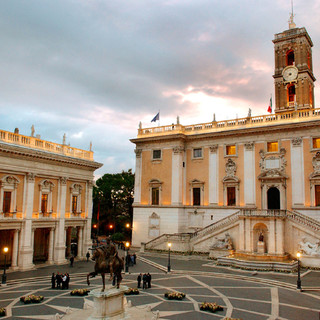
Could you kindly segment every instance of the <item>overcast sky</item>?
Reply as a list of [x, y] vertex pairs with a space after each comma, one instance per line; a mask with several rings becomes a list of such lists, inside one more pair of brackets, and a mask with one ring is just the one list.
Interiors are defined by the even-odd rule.
[[[135, 166], [134, 146], [128, 139], [136, 137], [139, 120], [144, 127], [155, 126], [150, 122], [160, 109], [160, 123], [164, 126], [176, 121], [176, 116], [180, 115], [180, 124], [210, 122], [215, 112], [217, 121], [247, 116], [249, 106], [253, 115], [265, 114], [273, 88], [274, 54], [272, 41], [274, 34], [287, 30], [291, 4], [290, 0], [129, 0], [20, 0], [0, 0], [0, 37], [1, 41], [0, 60], [0, 129], [10, 131], [18, 126], [21, 134], [30, 135], [32, 123], [42, 139], [61, 143], [64, 132], [71, 146], [88, 150], [92, 140], [95, 160], [105, 165], [95, 173], [97, 177], [105, 173], [121, 172]], [[316, 77], [320, 75], [320, 0], [294, 0], [295, 21], [298, 27], [306, 27], [314, 43], [313, 53], [314, 73]], [[320, 91], [316, 82], [315, 96], [316, 104], [320, 101]]]

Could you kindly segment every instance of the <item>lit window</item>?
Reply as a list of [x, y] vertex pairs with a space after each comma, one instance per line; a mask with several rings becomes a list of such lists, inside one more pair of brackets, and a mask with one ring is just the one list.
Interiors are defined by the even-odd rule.
[[236, 188], [234, 187], [227, 187], [227, 205], [230, 206], [235, 206], [236, 204]]
[[236, 153], [236, 146], [234, 145], [229, 145], [227, 146], [226, 147], [226, 155], [235, 155]]
[[78, 198], [77, 200], [78, 197], [76, 196], [72, 196], [72, 213], [77, 213], [77, 202]]
[[313, 138], [313, 148], [315, 149], [319, 149], [320, 147], [320, 138]]
[[193, 149], [193, 158], [202, 158], [202, 148], [195, 148], [197, 149]]
[[291, 50], [287, 52], [286, 56], [287, 60], [286, 58], [287, 62], [287, 66], [289, 65], [293, 65], [294, 63], [294, 52], [295, 51]]
[[278, 142], [268, 142], [267, 145], [267, 152], [278, 152]]
[[194, 207], [196, 205], [200, 205], [200, 201], [201, 189], [197, 187], [196, 187], [194, 188], [193, 189], [193, 203]]
[[152, 205], [159, 205], [159, 187], [155, 187], [153, 188], [152, 189]]
[[161, 159], [161, 150], [153, 150], [153, 159]]
[[315, 185], [315, 206], [320, 206], [320, 185]]
[[3, 197], [3, 213], [10, 213], [11, 199], [11, 192], [5, 191], [3, 195], [4, 199]]
[[291, 103], [295, 101], [295, 85], [291, 84], [293, 85], [288, 86], [288, 100], [289, 104], [291, 101]]
[[42, 213], [46, 213], [47, 211], [48, 198], [48, 194], [42, 194], [41, 197], [41, 211]]

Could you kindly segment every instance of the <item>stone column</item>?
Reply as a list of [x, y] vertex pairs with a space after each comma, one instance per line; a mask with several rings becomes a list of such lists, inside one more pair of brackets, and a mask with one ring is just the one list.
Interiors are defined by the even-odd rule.
[[83, 252], [87, 252], [90, 247], [92, 246], [91, 234], [91, 230], [92, 212], [93, 211], [92, 204], [92, 193], [93, 183], [94, 182], [90, 181], [87, 183], [88, 191], [88, 199], [87, 204], [88, 208], [87, 209], [88, 213], [87, 218], [85, 222], [83, 233]]
[[22, 245], [20, 250], [19, 259], [19, 270], [26, 270], [34, 268], [33, 259], [33, 250], [32, 225], [32, 216], [33, 210], [35, 175], [34, 173], [28, 173], [25, 179], [26, 197], [26, 201], [25, 210], [23, 213], [24, 218], [24, 222], [21, 230], [22, 234]]
[[183, 176], [183, 156], [184, 148], [181, 146], [177, 146], [173, 148], [172, 159], [172, 179], [171, 183], [172, 187], [171, 192], [171, 204], [174, 205], [181, 205], [182, 203], [182, 192], [183, 180], [182, 182]]
[[244, 251], [245, 247], [245, 229], [244, 218], [240, 218], [239, 221], [239, 245], [238, 250], [240, 251]]
[[65, 255], [65, 238], [65, 210], [66, 206], [67, 186], [67, 179], [66, 177], [62, 177], [59, 182], [60, 188], [60, 194], [59, 198], [60, 202], [58, 208], [59, 206], [60, 210], [58, 213], [58, 224], [55, 233], [54, 262], [56, 264], [61, 264], [66, 262]]
[[83, 236], [83, 227], [79, 227], [78, 230], [78, 258], [83, 258], [83, 239], [84, 241]]
[[65, 239], [66, 253], [67, 259], [71, 254], [71, 230], [72, 228], [70, 227], [65, 228], [66, 230], [66, 237]]
[[217, 205], [218, 204], [219, 192], [219, 166], [218, 149], [218, 145], [212, 145], [214, 146], [210, 146], [209, 161], [209, 204], [213, 204]]
[[142, 149], [135, 149], [136, 157], [136, 163], [135, 176], [134, 195], [134, 203], [140, 203], [141, 201], [141, 175], [142, 157]]
[[49, 239], [48, 257], [48, 262], [49, 264], [53, 264], [53, 259], [54, 243], [54, 228], [50, 228]]
[[304, 206], [305, 202], [305, 196], [304, 173], [304, 167], [303, 146], [302, 139], [299, 137], [291, 139], [291, 164], [292, 198], [292, 206], [301, 205], [299, 206]]
[[256, 193], [255, 186], [255, 163], [254, 144], [253, 142], [249, 142], [244, 144], [244, 197], [245, 205], [248, 206], [255, 206], [255, 191]]
[[283, 255], [285, 251], [284, 248], [284, 223], [283, 219], [277, 219], [276, 222], [276, 248], [277, 252], [275, 253]]
[[248, 252], [252, 252], [251, 239], [251, 221], [250, 219], [246, 219], [244, 220], [245, 224], [245, 251]]
[[277, 253], [276, 252], [276, 235], [275, 224], [275, 220], [273, 219], [272, 218], [269, 222], [269, 229], [268, 246], [268, 253], [273, 254]]
[[13, 270], [17, 270], [18, 268], [17, 264], [18, 260], [18, 250], [19, 238], [19, 234], [20, 230], [19, 229], [15, 229], [17, 230], [14, 230], [13, 244], [12, 249], [12, 258], [11, 267]]

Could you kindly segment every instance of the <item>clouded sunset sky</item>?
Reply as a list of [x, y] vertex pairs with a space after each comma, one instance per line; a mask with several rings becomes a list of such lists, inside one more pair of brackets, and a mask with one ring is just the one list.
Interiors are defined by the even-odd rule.
[[[135, 167], [134, 145], [128, 139], [136, 137], [139, 120], [143, 127], [156, 126], [150, 122], [160, 109], [160, 124], [165, 125], [173, 123], [179, 114], [181, 124], [185, 125], [212, 121], [214, 112], [217, 120], [245, 117], [251, 107], [253, 116], [267, 113], [270, 94], [274, 94], [273, 80], [274, 64], [273, 39], [275, 34], [288, 29], [291, 0], [126, 0], [1, 0], [0, 5], [0, 37], [1, 41], [0, 60], [0, 129], [12, 131], [18, 126], [21, 134], [30, 135], [32, 123], [42, 139], [60, 143], [65, 132], [70, 146], [88, 150], [92, 140], [95, 160], [105, 165], [96, 172], [96, 177]], [[313, 66], [315, 78], [320, 77], [320, 0], [294, 0], [295, 22], [299, 28], [305, 26], [313, 41]], [[320, 89], [316, 81], [315, 98], [317, 107], [320, 102]]]

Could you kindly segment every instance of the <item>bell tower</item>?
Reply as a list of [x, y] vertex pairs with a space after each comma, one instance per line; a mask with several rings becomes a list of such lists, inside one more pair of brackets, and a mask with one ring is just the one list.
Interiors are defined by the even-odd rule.
[[277, 113], [303, 109], [314, 108], [314, 83], [316, 80], [313, 74], [312, 59], [312, 48], [313, 44], [311, 39], [305, 28], [297, 28], [293, 20], [294, 15], [292, 11], [289, 22], [289, 29], [275, 35], [273, 42], [274, 43], [275, 65], [274, 77], [275, 91], [275, 112]]

